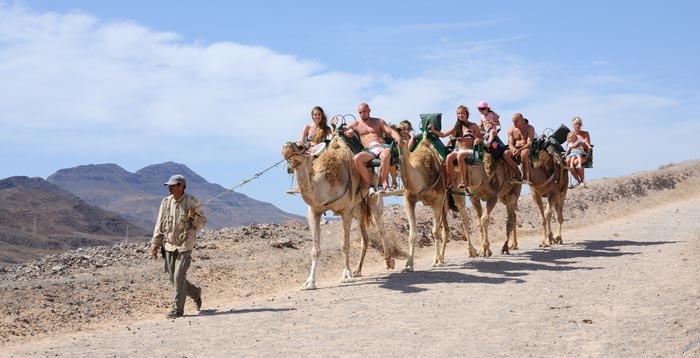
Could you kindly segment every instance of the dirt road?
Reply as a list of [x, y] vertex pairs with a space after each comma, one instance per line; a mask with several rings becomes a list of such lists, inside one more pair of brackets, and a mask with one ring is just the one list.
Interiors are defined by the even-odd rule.
[[[327, 280], [319, 281], [319, 290], [307, 292], [285, 290], [273, 295], [234, 301], [206, 302], [210, 310], [175, 320], [167, 320], [159, 315], [146, 320], [7, 346], [0, 356], [117, 357], [147, 356], [154, 357], [304, 356], [321, 357], [400, 356], [532, 357], [700, 357], [700, 239], [700, 195], [584, 227], [565, 227], [564, 245], [546, 249], [538, 248], [539, 236], [521, 236], [520, 249], [510, 256], [496, 255], [487, 259], [467, 259], [464, 242], [451, 242], [448, 246], [447, 267], [429, 268], [430, 256], [419, 259], [416, 273], [387, 272], [377, 264], [366, 268], [365, 276], [343, 285]], [[340, 268], [324, 268], [339, 273]]]

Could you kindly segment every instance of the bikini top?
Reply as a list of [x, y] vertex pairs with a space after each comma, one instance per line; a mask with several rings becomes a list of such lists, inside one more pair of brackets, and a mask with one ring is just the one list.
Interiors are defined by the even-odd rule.
[[472, 130], [468, 127], [467, 126], [467, 130], [464, 132], [462, 137], [455, 137], [458, 139], [469, 139], [474, 138], [474, 134]]

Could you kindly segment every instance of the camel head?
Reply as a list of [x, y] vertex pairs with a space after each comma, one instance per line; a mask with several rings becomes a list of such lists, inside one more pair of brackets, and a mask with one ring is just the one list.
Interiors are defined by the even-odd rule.
[[303, 143], [299, 142], [287, 142], [283, 147], [281, 153], [282, 155], [292, 168], [295, 168], [304, 161], [308, 155], [307, 148]]

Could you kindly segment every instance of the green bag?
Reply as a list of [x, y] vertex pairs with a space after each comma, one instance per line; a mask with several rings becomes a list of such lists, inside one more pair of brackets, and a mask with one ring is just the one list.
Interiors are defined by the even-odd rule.
[[427, 124], [428, 122], [432, 124], [432, 128], [438, 131], [441, 131], [441, 118], [442, 114], [440, 113], [435, 113], [431, 114], [420, 114], [421, 122], [420, 127], [421, 131], [426, 131], [427, 129]]

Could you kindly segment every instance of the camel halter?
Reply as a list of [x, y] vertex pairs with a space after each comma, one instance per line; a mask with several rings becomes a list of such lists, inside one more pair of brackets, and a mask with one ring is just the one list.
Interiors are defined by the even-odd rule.
[[290, 161], [290, 157], [291, 158], [294, 156], [301, 156], [305, 157], [306, 155], [306, 154], [294, 152], [295, 153], [291, 153], [288, 157], [287, 155], [284, 159], [289, 164], [292, 169], [296, 169], [303, 161], [301, 161], [295, 165]]

